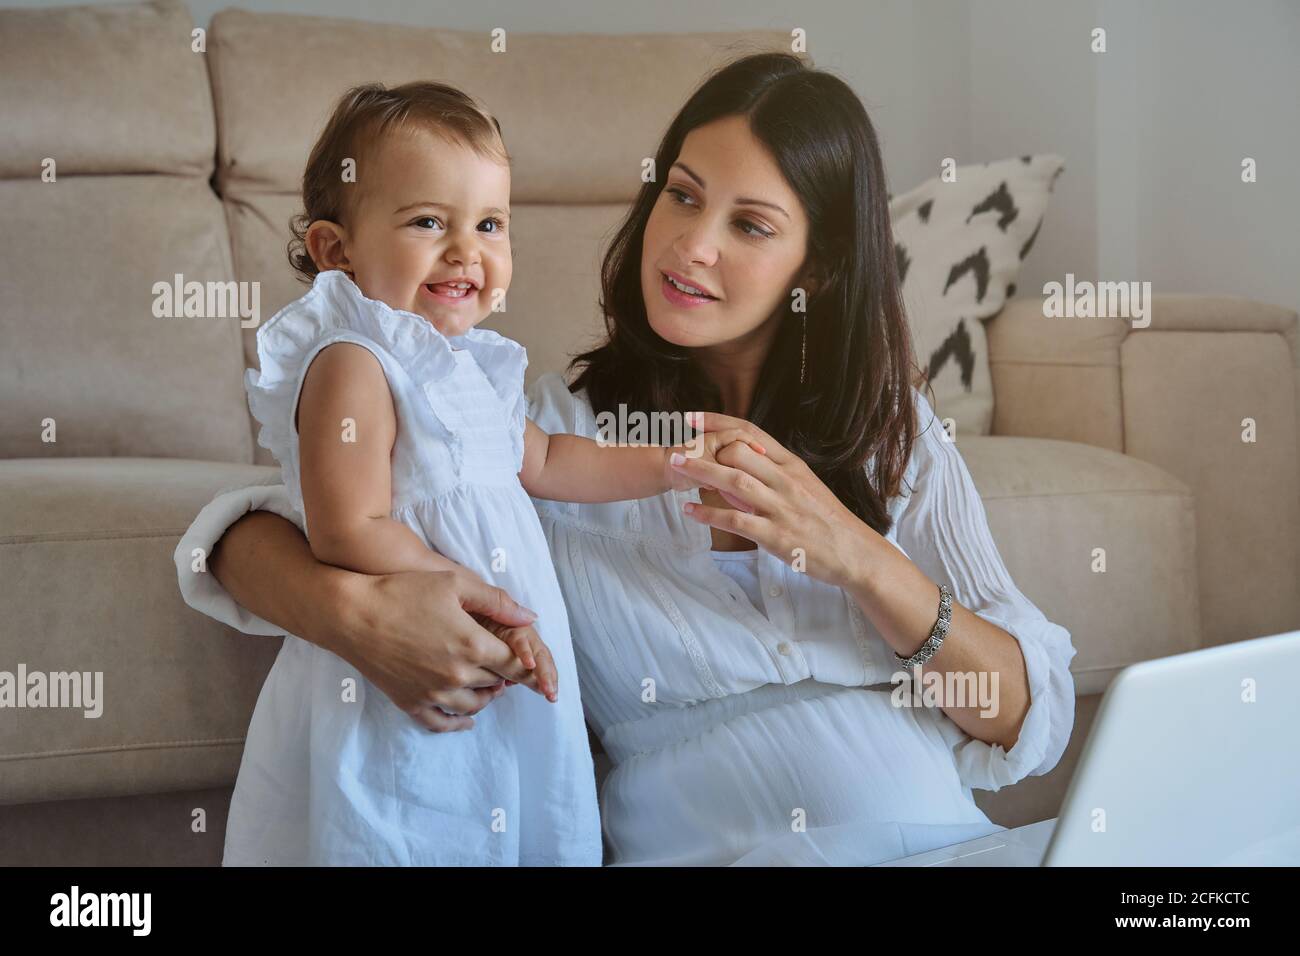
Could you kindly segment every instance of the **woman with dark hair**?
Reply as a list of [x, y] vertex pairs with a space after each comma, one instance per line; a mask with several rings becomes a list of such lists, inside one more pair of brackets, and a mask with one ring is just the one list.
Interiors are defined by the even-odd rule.
[[[644, 185], [606, 256], [601, 279], [608, 340], [574, 360], [576, 380], [544, 375], [529, 390], [529, 416], [545, 430], [597, 437], [597, 419], [703, 408], [706, 431], [751, 421], [766, 454], [733, 443], [713, 463], [681, 462], [704, 489], [592, 506], [535, 500], [568, 607], [585, 713], [614, 765], [601, 790], [601, 814], [612, 863], [646, 864], [875, 863], [1000, 830], [974, 805], [971, 788], [995, 790], [1056, 766], [1074, 723], [1070, 636], [1024, 597], [1006, 572], [966, 466], [919, 391], [896, 270], [883, 166], [874, 130], [860, 101], [843, 82], [786, 54], [763, 54], [740, 59], [711, 76], [682, 108], [657, 151], [654, 179]], [[356, 575], [315, 562], [278, 485], [222, 494], [201, 513], [177, 551], [186, 599], [198, 609], [251, 633], [292, 633], [341, 655], [430, 730], [458, 729], [500, 692], [495, 674], [509, 675], [475, 618], [526, 627], [507, 594], [462, 574]], [[209, 549], [211, 574], [187, 574], [193, 547]]]

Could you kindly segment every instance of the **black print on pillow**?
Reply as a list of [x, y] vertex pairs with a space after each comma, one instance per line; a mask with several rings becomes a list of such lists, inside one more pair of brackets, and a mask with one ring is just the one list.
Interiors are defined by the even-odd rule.
[[904, 283], [911, 260], [904, 247], [901, 243], [896, 242], [895, 245], [898, 280], [900, 286]]
[[918, 217], [922, 223], [928, 223], [930, 214], [933, 206], [933, 201], [931, 198], [917, 207], [917, 211]]
[[944, 295], [958, 281], [969, 272], [974, 274], [977, 284], [977, 291], [976, 302], [982, 302], [985, 296], [989, 282], [990, 268], [986, 247], [982, 246], [978, 251], [955, 265], [950, 270], [947, 281], [943, 290]]
[[1019, 258], [1022, 262], [1030, 250], [1041, 228], [1044, 217], [1040, 217], [1039, 221], [1034, 230], [1022, 247], [1019, 252]]
[[955, 330], [947, 337], [939, 348], [931, 355], [925, 375], [925, 381], [930, 382], [950, 360], [956, 361], [960, 369], [962, 385], [967, 391], [971, 390], [973, 373], [975, 365], [975, 356], [970, 335], [967, 331], [964, 318], [959, 321]]
[[1008, 189], [1006, 181], [1002, 181], [997, 189], [976, 206], [966, 220], [967, 225], [975, 215], [990, 211], [999, 211], [998, 227], [1004, 232], [1009, 224], [1015, 220], [1019, 213]]

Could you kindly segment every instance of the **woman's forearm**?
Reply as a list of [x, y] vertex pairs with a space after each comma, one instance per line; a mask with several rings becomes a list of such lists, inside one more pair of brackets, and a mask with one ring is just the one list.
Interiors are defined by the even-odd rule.
[[[987, 743], [999, 743], [1008, 751], [1016, 744], [1030, 703], [1026, 662], [1016, 639], [1004, 630], [980, 617], [953, 599], [949, 632], [939, 650], [921, 669], [922, 676], [952, 674], [965, 677], [988, 673], [997, 675], [992, 692], [998, 695], [996, 716], [984, 716], [985, 701], [957, 705], [941, 702], [941, 710], [970, 735]], [[906, 555], [872, 532], [862, 544], [863, 565], [845, 588], [894, 651], [906, 657], [916, 652], [928, 637], [937, 619], [939, 591], [937, 587]]]
[[345, 596], [360, 575], [317, 561], [303, 533], [289, 520], [267, 511], [251, 511], [229, 527], [215, 546], [207, 564], [210, 572], [237, 603], [253, 613], [292, 634], [347, 659], [347, 631], [340, 623], [341, 613], [348, 605]]

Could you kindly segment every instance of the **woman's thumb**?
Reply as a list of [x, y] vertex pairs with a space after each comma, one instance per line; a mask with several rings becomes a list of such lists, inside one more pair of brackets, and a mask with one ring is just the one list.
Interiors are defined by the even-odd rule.
[[504, 589], [490, 585], [476, 578], [463, 577], [459, 586], [459, 597], [462, 608], [468, 612], [482, 614], [500, 623], [512, 626], [521, 626], [533, 623], [537, 618], [536, 612], [516, 602]]

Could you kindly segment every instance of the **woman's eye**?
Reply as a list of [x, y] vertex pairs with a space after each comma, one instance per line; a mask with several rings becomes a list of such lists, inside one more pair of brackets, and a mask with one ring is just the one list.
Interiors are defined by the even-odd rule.
[[669, 187], [664, 191], [674, 197], [673, 201], [677, 204], [687, 204], [690, 198], [684, 191], [676, 187]]
[[772, 234], [751, 221], [747, 220], [740, 220], [737, 224], [746, 235], [758, 238], [771, 238]]

